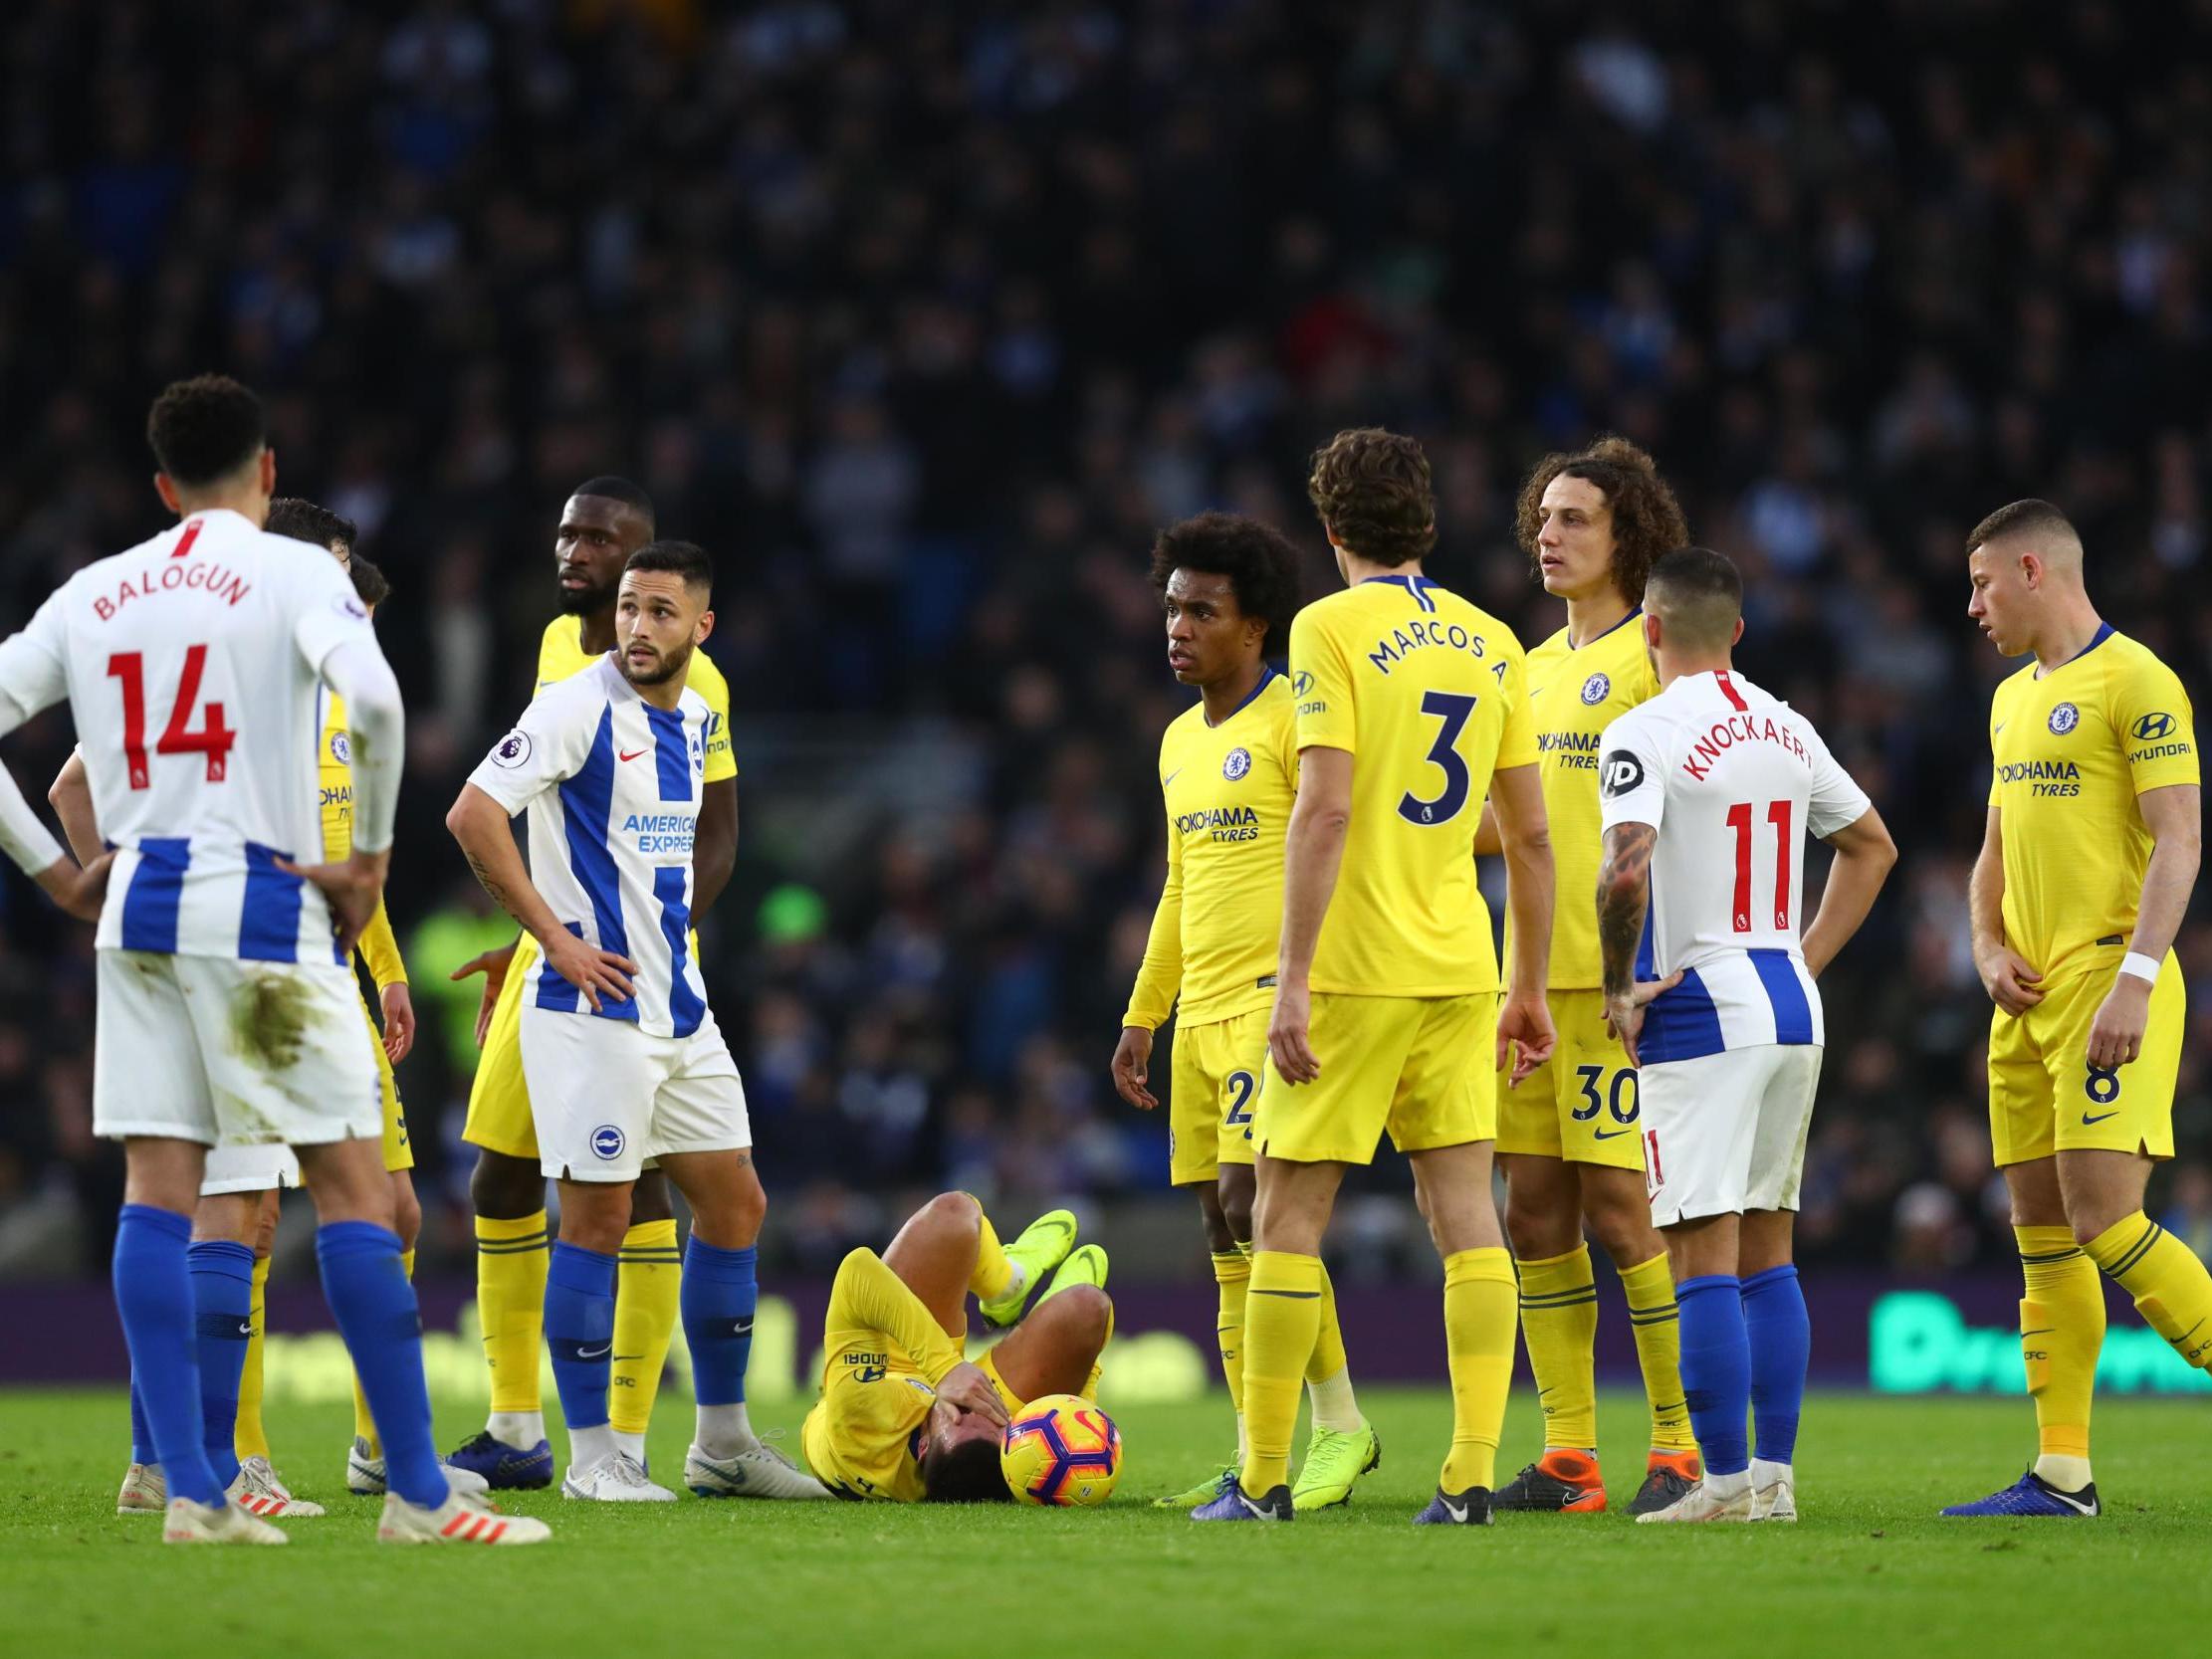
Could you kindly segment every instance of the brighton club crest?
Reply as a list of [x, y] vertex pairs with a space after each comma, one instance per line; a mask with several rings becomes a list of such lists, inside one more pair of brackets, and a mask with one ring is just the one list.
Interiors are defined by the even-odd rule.
[[1585, 682], [1581, 691], [1581, 700], [1587, 706], [1595, 706], [1603, 702], [1610, 693], [1611, 685], [1609, 677], [1603, 673], [1594, 673]]
[[2077, 726], [2080, 718], [2077, 706], [2069, 702], [2060, 704], [2051, 711], [2048, 723], [2049, 730], [2055, 735], [2064, 735], [2072, 731]]

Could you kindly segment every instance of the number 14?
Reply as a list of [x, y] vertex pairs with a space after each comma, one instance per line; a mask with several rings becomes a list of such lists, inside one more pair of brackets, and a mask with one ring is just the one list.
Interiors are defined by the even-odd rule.
[[[175, 697], [165, 728], [153, 747], [156, 754], [199, 753], [205, 756], [206, 781], [222, 782], [227, 774], [227, 757], [237, 734], [225, 725], [223, 704], [212, 701], [205, 706], [203, 723], [197, 731], [187, 728], [198, 698], [208, 647], [197, 643], [187, 649]], [[123, 711], [123, 745], [131, 790], [143, 790], [150, 785], [148, 755], [145, 743], [145, 695], [142, 653], [130, 652], [111, 655], [107, 675], [119, 680]]]

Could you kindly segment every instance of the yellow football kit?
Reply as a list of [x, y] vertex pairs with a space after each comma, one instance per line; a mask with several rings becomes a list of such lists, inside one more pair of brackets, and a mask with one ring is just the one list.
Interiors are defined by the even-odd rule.
[[1323, 1070], [1315, 1082], [1292, 1088], [1270, 1064], [1260, 1150], [1298, 1161], [1369, 1161], [1385, 1129], [1403, 1151], [1494, 1138], [1496, 1106], [1492, 1058], [1499, 984], [1489, 912], [1476, 883], [1473, 840], [1493, 770], [1537, 762], [1522, 649], [1505, 625], [1424, 576], [1375, 577], [1304, 608], [1292, 626], [1290, 658], [1298, 746], [1339, 748], [1355, 755], [1351, 819], [1335, 889], [1311, 963], [1309, 1040]]
[[[963, 1359], [963, 1340], [947, 1334], [926, 1306], [873, 1250], [854, 1249], [842, 1262], [834, 1281], [824, 1330], [824, 1368], [820, 1396], [801, 1427], [801, 1449], [812, 1472], [840, 1498], [920, 1502], [925, 1492], [916, 1453], [935, 1399], [935, 1385]], [[984, 1366], [1009, 1413], [1021, 1408], [994, 1367]]]
[[[350, 857], [352, 800], [347, 720], [343, 700], [325, 690], [318, 756], [324, 860], [337, 863]], [[384, 1166], [389, 1173], [412, 1168], [414, 1162], [394, 1072], [376, 1019], [363, 996], [361, 1005], [378, 1071], [383, 1109], [382, 1150]], [[381, 896], [356, 947], [357, 958], [366, 964], [379, 993], [389, 984], [407, 982], [405, 966]]]
[[[541, 955], [536, 941], [526, 934], [520, 938], [490, 1022], [471, 1089], [463, 1140], [504, 1155], [538, 1161], [539, 1151], [521, 1060], [520, 1025], [524, 995]], [[706, 740], [704, 782], [710, 784], [738, 776], [729, 734], [729, 694], [726, 680], [704, 651], [693, 652], [687, 684], [708, 702], [712, 717]], [[543, 633], [537, 668], [537, 693], [571, 677], [600, 659], [581, 650], [581, 619], [563, 615], [551, 622]], [[689, 942], [694, 960], [699, 959], [696, 929]]]
[[2146, 790], [2200, 782], [2191, 705], [2176, 675], [2144, 646], [2104, 626], [2079, 656], [2041, 676], [2033, 663], [1998, 686], [1989, 717], [1995, 770], [1988, 804], [1999, 810], [2005, 886], [2002, 911], [2006, 942], [2041, 973], [2042, 1001], [2018, 1018], [1995, 1010], [1989, 1039], [1988, 1070], [1993, 1148], [1999, 1165], [2043, 1157], [2060, 1148], [2101, 1148], [2172, 1156], [2171, 1114], [2186, 1016], [2183, 974], [2170, 950], [2151, 993], [2146, 1033], [2138, 1060], [2115, 1069], [2091, 1068], [2086, 1057], [2088, 1033], [2131, 939], [2152, 842], [2136, 800]]
[[1248, 699], [1217, 726], [1209, 726], [1201, 704], [1172, 721], [1162, 739], [1159, 768], [1167, 815], [1168, 873], [1123, 1025], [1156, 1030], [1174, 1009], [1177, 1022], [1169, 1096], [1172, 1181], [1178, 1185], [1215, 1180], [1220, 1163], [1250, 1164], [1265, 1065], [1267, 1019], [1273, 998], [1281, 913], [1284, 834], [1297, 783], [1296, 727], [1288, 680], [1269, 669]]
[[[1602, 852], [1598, 741], [1608, 724], [1658, 693], [1638, 609], [1606, 632], [1576, 648], [1564, 628], [1526, 654], [1527, 683], [1555, 870], [1555, 897], [1547, 998], [1558, 1037], [1553, 1057], [1514, 1089], [1504, 1088], [1508, 1072], [1497, 1077], [1498, 1149], [1642, 1171], [1636, 1073], [1604, 1019], [1601, 957], [1593, 904]], [[1512, 928], [1508, 920], [1505, 948], [1510, 961]]]

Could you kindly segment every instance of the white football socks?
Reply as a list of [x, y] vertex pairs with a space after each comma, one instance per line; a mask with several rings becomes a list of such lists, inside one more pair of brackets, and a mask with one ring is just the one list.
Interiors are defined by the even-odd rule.
[[1318, 1383], [1308, 1382], [1308, 1389], [1312, 1407], [1312, 1419], [1315, 1426], [1348, 1433], [1357, 1431], [1364, 1426], [1347, 1365], [1332, 1376]]
[[487, 1431], [496, 1441], [528, 1451], [547, 1438], [543, 1411], [525, 1412], [492, 1412], [488, 1418]]
[[612, 1455], [618, 1449], [614, 1432], [610, 1424], [602, 1423], [588, 1428], [570, 1427], [571, 1455], [571, 1471], [578, 1472], [589, 1470]]
[[702, 1404], [697, 1407], [695, 1439], [701, 1451], [710, 1458], [725, 1459], [755, 1448], [760, 1442], [751, 1427], [746, 1403]]
[[1707, 1471], [1702, 1482], [1707, 1496], [1724, 1501], [1749, 1493], [1752, 1486], [1752, 1477], [1750, 1468], [1732, 1474], [1720, 1475]]
[[642, 1467], [647, 1463], [645, 1432], [633, 1432], [614, 1430], [612, 1436], [616, 1449], [627, 1454]]
[[2034, 1466], [2034, 1473], [2048, 1484], [2065, 1493], [2078, 1493], [2093, 1482], [2091, 1459], [2065, 1454], [2044, 1453], [2039, 1455]]

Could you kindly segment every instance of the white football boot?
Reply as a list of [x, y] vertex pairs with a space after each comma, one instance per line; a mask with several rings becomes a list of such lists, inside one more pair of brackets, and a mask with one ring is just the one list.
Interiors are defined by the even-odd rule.
[[294, 1497], [284, 1485], [266, 1456], [256, 1455], [241, 1461], [239, 1473], [226, 1491], [226, 1497], [235, 1505], [264, 1520], [324, 1518], [328, 1511], [321, 1505]]
[[407, 1545], [430, 1544], [471, 1544], [506, 1547], [543, 1543], [553, 1536], [547, 1523], [525, 1516], [502, 1514], [482, 1498], [455, 1489], [444, 1504], [434, 1509], [411, 1504], [395, 1491], [386, 1494], [377, 1532], [380, 1543]]
[[758, 1439], [752, 1446], [724, 1459], [710, 1458], [695, 1441], [687, 1450], [684, 1469], [684, 1484], [698, 1496], [796, 1500], [829, 1499], [832, 1495], [817, 1479], [797, 1467], [777, 1449]]
[[189, 1499], [175, 1498], [166, 1507], [163, 1542], [169, 1544], [280, 1545], [290, 1543], [286, 1534], [231, 1502], [218, 1507], [203, 1506]]
[[[369, 1455], [365, 1441], [356, 1436], [350, 1446], [347, 1459], [346, 1482], [349, 1491], [358, 1496], [384, 1496], [388, 1490], [388, 1471], [385, 1457]], [[489, 1483], [480, 1473], [440, 1460], [452, 1491], [474, 1495], [488, 1493]]]
[[564, 1499], [604, 1502], [676, 1502], [675, 1493], [652, 1482], [639, 1461], [618, 1449], [583, 1470], [571, 1468], [560, 1489]]
[[116, 1513], [120, 1516], [143, 1514], [164, 1514], [168, 1503], [165, 1474], [159, 1465], [131, 1463], [116, 1498]]
[[1740, 1488], [1717, 1495], [1706, 1481], [1700, 1481], [1670, 1506], [1636, 1517], [1638, 1524], [1707, 1523], [1749, 1523], [1753, 1518], [1753, 1494], [1747, 1477], [1738, 1476], [1744, 1483]]
[[1799, 1519], [1794, 1494], [1794, 1476], [1792, 1464], [1755, 1459], [1751, 1466], [1753, 1494], [1753, 1521], [1795, 1523]]

